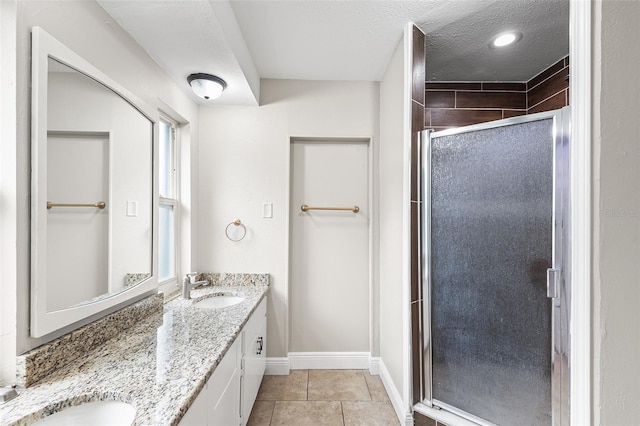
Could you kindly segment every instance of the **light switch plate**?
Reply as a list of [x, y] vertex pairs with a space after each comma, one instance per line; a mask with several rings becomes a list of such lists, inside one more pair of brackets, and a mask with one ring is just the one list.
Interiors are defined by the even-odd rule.
[[272, 218], [273, 216], [273, 203], [263, 203], [262, 208], [262, 217], [265, 218]]
[[138, 213], [137, 208], [137, 202], [135, 201], [127, 201], [127, 208], [126, 215], [129, 217], [137, 217]]

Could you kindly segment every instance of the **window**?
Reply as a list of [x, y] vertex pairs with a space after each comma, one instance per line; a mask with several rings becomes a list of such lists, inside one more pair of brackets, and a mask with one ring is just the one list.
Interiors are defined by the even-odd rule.
[[162, 116], [159, 121], [159, 231], [158, 248], [159, 252], [158, 261], [158, 267], [159, 283], [165, 283], [171, 280], [177, 281], [177, 228], [179, 208], [176, 164], [178, 164], [176, 157], [177, 148], [176, 135], [176, 123]]

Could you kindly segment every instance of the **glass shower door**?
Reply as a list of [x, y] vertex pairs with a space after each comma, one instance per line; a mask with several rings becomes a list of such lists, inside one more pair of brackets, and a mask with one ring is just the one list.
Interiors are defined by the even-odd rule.
[[425, 213], [426, 293], [430, 302], [430, 312], [427, 316], [428, 344], [431, 360], [429, 403], [480, 423], [504, 425], [552, 425], [553, 358], [557, 355], [553, 343], [554, 323], [560, 320], [553, 312], [559, 298], [548, 293], [547, 270], [561, 269], [562, 185], [564, 149], [558, 130], [560, 114], [547, 113], [482, 125], [431, 133], [425, 152]]

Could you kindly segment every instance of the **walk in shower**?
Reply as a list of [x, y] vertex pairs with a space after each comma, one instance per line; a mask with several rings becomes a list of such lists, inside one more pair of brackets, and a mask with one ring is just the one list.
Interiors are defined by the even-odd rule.
[[421, 142], [423, 164], [422, 177], [422, 273], [423, 279], [422, 386], [420, 399], [424, 405], [446, 410], [480, 424], [517, 425], [568, 425], [568, 302], [568, 247], [568, 135], [569, 109], [560, 110], [437, 132], [424, 131]]

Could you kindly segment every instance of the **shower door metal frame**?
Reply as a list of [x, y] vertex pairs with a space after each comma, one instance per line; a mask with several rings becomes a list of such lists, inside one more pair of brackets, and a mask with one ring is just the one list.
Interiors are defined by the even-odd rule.
[[423, 304], [422, 332], [418, 339], [421, 343], [420, 399], [421, 403], [429, 407], [440, 408], [481, 425], [489, 426], [491, 423], [444, 403], [433, 400], [432, 381], [431, 277], [431, 142], [432, 138], [479, 131], [549, 119], [553, 119], [553, 190], [552, 213], [553, 217], [552, 236], [552, 262], [551, 269], [557, 270], [557, 290], [551, 296], [548, 273], [548, 297], [552, 299], [551, 320], [552, 345], [551, 356], [551, 414], [553, 426], [562, 426], [569, 425], [570, 350], [569, 346], [570, 290], [570, 238], [569, 170], [570, 106], [563, 109], [527, 115], [480, 124], [439, 131], [426, 130], [420, 133], [419, 144], [419, 151], [422, 158], [420, 194], [423, 208], [419, 232], [422, 241], [420, 270], [422, 286]]

